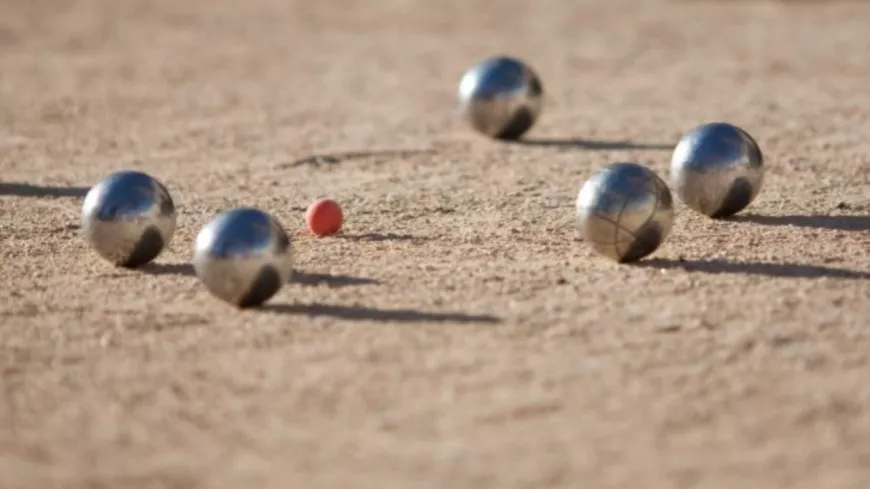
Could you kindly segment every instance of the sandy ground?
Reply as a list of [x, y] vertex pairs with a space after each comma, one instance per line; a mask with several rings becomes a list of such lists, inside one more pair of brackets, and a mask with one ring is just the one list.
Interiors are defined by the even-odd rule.
[[[826, 2], [479, 0], [288, 1], [176, 0], [7, 1], [0, 3], [0, 485], [5, 489], [94, 488], [722, 488], [867, 489], [870, 481], [870, 4]], [[768, 166], [765, 189], [740, 218], [716, 223], [680, 207], [668, 242], [642, 264], [618, 266], [592, 254], [572, 223], [576, 192], [587, 177], [608, 162], [639, 161], [664, 174], [679, 134], [712, 119], [738, 123], [760, 140]], [[188, 266], [194, 233], [216, 212], [241, 204], [271, 211], [293, 232], [299, 275], [262, 310], [239, 312], [211, 298]], [[167, 183], [180, 209], [179, 230], [167, 251], [143, 271], [120, 271], [97, 259], [79, 236], [79, 211], [85, 189], [112, 170], [142, 168]], [[540, 73], [548, 96], [544, 113], [524, 144], [495, 143], [471, 133], [456, 115], [455, 87], [464, 69], [484, 57], [501, 52], [523, 57]], [[341, 201], [349, 217], [342, 237], [318, 240], [302, 233], [305, 205], [321, 195]]]

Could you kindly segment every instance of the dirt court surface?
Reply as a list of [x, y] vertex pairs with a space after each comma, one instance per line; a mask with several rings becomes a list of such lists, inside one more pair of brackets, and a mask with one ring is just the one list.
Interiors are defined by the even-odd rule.
[[[7, 489], [88, 488], [498, 488], [868, 488], [870, 472], [870, 3], [729, 1], [387, 0], [365, 2], [261, 0], [9, 1], [0, 4], [0, 386], [0, 487]], [[673, 233], [655, 255], [636, 265], [616, 265], [594, 255], [580, 240], [573, 222], [575, 195], [584, 180], [608, 162], [636, 160], [665, 175], [673, 146], [683, 131], [712, 120], [734, 121], [760, 140], [768, 168], [762, 195], [738, 219], [716, 222], [679, 207]], [[239, 312], [210, 297], [188, 266], [195, 233], [214, 213], [242, 204], [272, 211], [293, 233], [298, 276], [262, 310]], [[179, 229], [167, 251], [142, 271], [120, 271], [97, 259], [79, 236], [79, 212], [86, 188], [113, 170], [146, 170], [166, 183], [180, 208]], [[527, 59], [541, 76], [547, 96], [544, 113], [523, 144], [494, 143], [469, 131], [456, 114], [456, 85], [464, 70], [482, 58], [502, 52]], [[341, 237], [317, 240], [303, 233], [306, 204], [323, 195], [340, 200], [349, 219]]]

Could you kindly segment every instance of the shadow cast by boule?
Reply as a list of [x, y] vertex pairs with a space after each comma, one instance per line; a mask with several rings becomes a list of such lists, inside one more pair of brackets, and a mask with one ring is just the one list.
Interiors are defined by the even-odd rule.
[[763, 276], [775, 278], [828, 278], [858, 280], [870, 280], [870, 271], [853, 270], [812, 265], [792, 263], [740, 262], [717, 259], [707, 260], [677, 260], [661, 258], [652, 258], [647, 260], [636, 262], [631, 265], [643, 268], [674, 269], [711, 274], [727, 274]]
[[870, 216], [848, 215], [833, 216], [827, 215], [795, 215], [773, 216], [748, 213], [732, 216], [725, 220], [737, 222], [745, 222], [769, 226], [788, 226], [847, 231], [870, 231]]
[[450, 313], [428, 312], [412, 309], [382, 309], [359, 306], [343, 306], [314, 303], [315, 304], [268, 304], [261, 306], [263, 310], [279, 314], [298, 315], [313, 317], [329, 317], [350, 320], [389, 323], [457, 323], [482, 324], [496, 324], [502, 322], [499, 317], [488, 315], [477, 315], [454, 312]]
[[308, 272], [298, 270], [294, 270], [289, 283], [294, 283], [306, 286], [317, 286], [324, 285], [331, 288], [360, 285], [381, 285], [378, 280], [367, 278], [341, 274], [328, 274]]
[[189, 276], [195, 276], [196, 274], [193, 265], [189, 263], [163, 263], [151, 262], [134, 269], [135, 270], [146, 274], [158, 276], [166, 275]]
[[67, 186], [43, 186], [24, 183], [0, 182], [0, 195], [9, 195], [25, 197], [74, 197], [81, 198], [85, 197], [90, 189], [89, 187]]
[[515, 144], [537, 147], [548, 147], [564, 149], [592, 150], [603, 151], [630, 150], [653, 150], [660, 151], [673, 150], [676, 146], [672, 144], [638, 143], [625, 140], [621, 141], [595, 140], [579, 138], [526, 138], [508, 142]]
[[[359, 285], [380, 285], [378, 280], [341, 274], [334, 274], [316, 273], [299, 270], [294, 270], [287, 284], [297, 284], [305, 286], [316, 286], [325, 285], [332, 288]], [[196, 276], [196, 271], [191, 263], [163, 263], [152, 262], [131, 270], [151, 275], [159, 276], [163, 275]]]
[[355, 241], [372, 241], [376, 242], [383, 241], [422, 241], [427, 240], [430, 238], [408, 234], [386, 233], [365, 233], [363, 234], [341, 234], [336, 236], [337, 238]]

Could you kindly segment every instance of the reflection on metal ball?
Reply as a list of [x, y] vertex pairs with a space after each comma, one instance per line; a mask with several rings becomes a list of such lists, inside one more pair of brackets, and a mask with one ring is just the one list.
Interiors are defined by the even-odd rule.
[[258, 306], [274, 296], [291, 277], [293, 262], [291, 241], [281, 224], [273, 217], [258, 209], [243, 207], [221, 213], [203, 227], [196, 238], [193, 263], [197, 276], [210, 292], [218, 298], [241, 308]]
[[519, 60], [509, 57], [502, 56], [487, 59], [467, 71], [461, 79], [459, 86], [460, 107], [464, 116], [475, 130], [492, 138], [506, 140], [514, 140], [519, 138], [533, 126], [542, 109], [543, 89], [539, 78], [532, 69]]
[[157, 257], [169, 243], [175, 231], [177, 215], [173, 200], [164, 185], [147, 174], [136, 171], [119, 171], [108, 176], [92, 187], [87, 194], [82, 207], [82, 233], [89, 245], [102, 257], [117, 266], [132, 268], [142, 266]]
[[679, 198], [689, 207], [712, 218], [719, 218], [731, 216], [746, 208], [757, 196], [762, 186], [764, 175], [763, 156], [756, 141], [745, 131], [731, 124], [718, 122], [699, 126], [683, 136], [674, 151], [671, 162], [670, 174], [671, 184]]
[[633, 163], [613, 163], [599, 171], [583, 184], [578, 195], [576, 206], [578, 223], [583, 237], [597, 252], [618, 262], [630, 262], [638, 260], [654, 252], [664, 241], [670, 232], [674, 218], [673, 201], [667, 186], [655, 172], [645, 166]]

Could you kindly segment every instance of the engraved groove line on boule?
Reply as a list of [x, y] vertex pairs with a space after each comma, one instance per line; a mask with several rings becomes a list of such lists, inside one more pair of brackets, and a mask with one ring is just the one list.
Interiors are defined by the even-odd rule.
[[[618, 216], [619, 221], [615, 221], [602, 214], [596, 214], [597, 217], [613, 225], [617, 231], [621, 230], [622, 231], [635, 239], [644, 239], [626, 227], [621, 222], [621, 218], [627, 204], [625, 200]], [[650, 214], [639, 228], [641, 229], [652, 221], [655, 216], [655, 211], [661, 202], [659, 198], [659, 193], [656, 193], [656, 199], [655, 206]], [[616, 246], [616, 244], [626, 241], [617, 239], [612, 242], [593, 240], [587, 240], [587, 241], [599, 244]], [[621, 195], [615, 193], [611, 190], [606, 190], [604, 194], [619, 198]], [[653, 180], [659, 192], [662, 190], [658, 183]], [[614, 235], [618, 237], [618, 232]]]
[[628, 199], [623, 199], [622, 205], [618, 214], [617, 213], [616, 222], [617, 223], [614, 227], [614, 243], [613, 245], [617, 255], [621, 255], [618, 236], [619, 236], [619, 230], [624, 227], [620, 224], [622, 220], [622, 216], [624, 212], [628, 205]]

